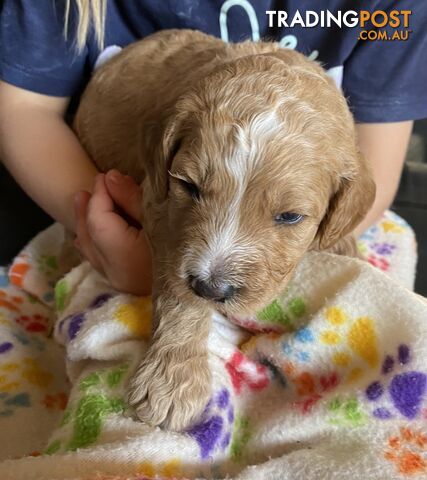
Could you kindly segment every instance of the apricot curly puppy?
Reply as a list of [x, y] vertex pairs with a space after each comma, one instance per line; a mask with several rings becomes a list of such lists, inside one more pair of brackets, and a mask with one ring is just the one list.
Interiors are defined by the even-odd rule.
[[362, 219], [373, 201], [374, 187], [367, 164], [357, 149], [353, 120], [343, 96], [318, 65], [296, 52], [282, 49], [275, 43], [226, 44], [211, 36], [188, 30], [170, 30], [157, 33], [127, 48], [95, 74], [82, 99], [75, 123], [77, 134], [100, 170], [116, 168], [142, 182], [143, 193], [142, 220], [153, 252], [155, 323], [152, 346], [129, 385], [129, 401], [140, 420], [174, 430], [184, 429], [201, 413], [209, 397], [211, 381], [207, 358], [206, 344], [213, 309], [225, 315], [253, 312], [268, 304], [286, 285], [300, 259], [310, 249], [351, 249], [354, 244], [347, 236]]

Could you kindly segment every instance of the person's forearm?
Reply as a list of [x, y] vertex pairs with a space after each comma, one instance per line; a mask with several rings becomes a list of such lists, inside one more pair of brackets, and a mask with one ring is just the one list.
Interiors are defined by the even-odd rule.
[[375, 202], [365, 218], [355, 230], [355, 235], [360, 235], [368, 228], [378, 220], [386, 209], [390, 207], [395, 197], [399, 184], [402, 169], [413, 125], [412, 121], [405, 122], [376, 124], [358, 124], [357, 127], [359, 146], [360, 150], [367, 158], [371, 164], [374, 178], [377, 188]]
[[2, 159], [5, 165], [27, 193], [48, 213], [56, 220], [62, 223], [69, 229], [74, 231], [75, 225], [73, 202], [74, 194], [80, 190], [91, 190], [97, 170], [83, 149], [72, 131], [66, 124], [60, 115], [53, 115], [51, 111], [35, 108], [16, 107], [2, 120], [0, 128], [0, 139]]

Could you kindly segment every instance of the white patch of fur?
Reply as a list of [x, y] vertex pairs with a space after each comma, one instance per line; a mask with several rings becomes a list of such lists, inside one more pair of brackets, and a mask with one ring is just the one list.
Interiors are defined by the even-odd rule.
[[245, 192], [251, 176], [262, 158], [262, 145], [279, 132], [282, 126], [276, 111], [272, 109], [254, 116], [250, 123], [243, 127], [238, 126], [236, 136], [236, 147], [234, 152], [229, 158], [225, 159], [225, 166], [235, 182], [236, 191], [230, 204], [226, 206], [227, 212], [220, 226], [217, 227], [208, 240], [208, 245], [202, 254], [197, 260], [194, 274], [203, 279], [208, 279], [217, 263], [225, 262], [232, 257], [248, 254], [248, 246], [242, 245], [239, 241], [239, 213]]
[[272, 137], [278, 134], [284, 128], [274, 108], [257, 114], [246, 126], [236, 126], [235, 147], [234, 151], [224, 162], [226, 169], [234, 181], [235, 189], [234, 196], [226, 207], [226, 213], [223, 218], [220, 225], [212, 226], [209, 237], [206, 239], [207, 245], [202, 252], [190, 253], [185, 264], [185, 270], [202, 279], [207, 280], [214, 272], [216, 267], [229, 260], [250, 255], [253, 249], [252, 245], [244, 245], [239, 238], [239, 229], [240, 219], [239, 214], [244, 195], [250, 179], [262, 158], [263, 145]]
[[208, 245], [200, 257], [197, 262], [197, 273], [201, 278], [206, 279], [212, 274], [217, 263], [226, 262], [228, 258], [232, 255], [233, 251], [236, 247], [236, 242], [238, 234], [239, 218], [239, 211], [241, 200], [241, 194], [239, 190], [227, 208], [227, 213], [223, 221], [212, 234], [208, 241]]

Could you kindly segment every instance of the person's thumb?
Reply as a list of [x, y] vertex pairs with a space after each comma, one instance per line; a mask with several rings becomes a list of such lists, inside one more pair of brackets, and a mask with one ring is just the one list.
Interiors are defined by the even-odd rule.
[[105, 183], [109, 194], [114, 203], [126, 214], [139, 223], [141, 222], [142, 191], [136, 182], [129, 176], [125, 176], [116, 170], [109, 170], [105, 177]]

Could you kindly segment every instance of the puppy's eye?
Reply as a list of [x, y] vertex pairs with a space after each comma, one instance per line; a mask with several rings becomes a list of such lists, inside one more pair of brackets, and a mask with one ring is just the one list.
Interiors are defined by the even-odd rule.
[[197, 186], [194, 184], [190, 182], [186, 181], [182, 179], [179, 179], [179, 180], [181, 184], [184, 188], [191, 196], [193, 199], [198, 200], [200, 197], [200, 192]]
[[281, 225], [285, 224], [287, 225], [296, 224], [302, 221], [304, 217], [303, 215], [297, 213], [291, 212], [284, 212], [279, 214], [274, 217], [274, 220], [277, 225]]

